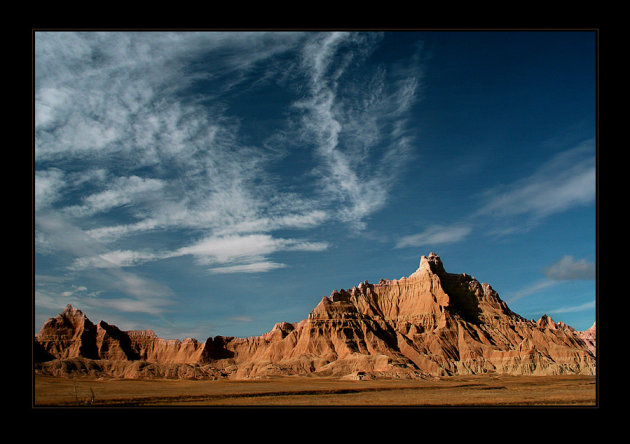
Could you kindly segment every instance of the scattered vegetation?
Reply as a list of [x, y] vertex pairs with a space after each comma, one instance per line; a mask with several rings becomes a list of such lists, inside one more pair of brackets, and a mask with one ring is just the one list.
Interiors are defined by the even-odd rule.
[[79, 393], [77, 381], [73, 380], [74, 395], [75, 403], [79, 405], [86, 406], [90, 406], [94, 404], [95, 400], [95, 395], [92, 387], [88, 387], [90, 394], [86, 398], [79, 397]]

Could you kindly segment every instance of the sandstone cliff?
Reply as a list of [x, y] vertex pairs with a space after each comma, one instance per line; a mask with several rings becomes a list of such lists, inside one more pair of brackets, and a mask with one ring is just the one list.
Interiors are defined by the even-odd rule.
[[342, 289], [322, 298], [305, 320], [295, 324], [280, 322], [269, 332], [257, 337], [241, 338], [216, 336], [202, 343], [190, 338], [182, 341], [160, 339], [151, 331], [123, 331], [102, 321], [95, 327], [81, 311], [69, 306], [58, 316], [47, 321], [36, 338], [37, 354], [43, 362], [36, 365], [36, 371], [60, 375], [68, 373], [99, 374], [126, 377], [245, 378], [305, 374], [339, 376], [363, 375], [370, 377], [420, 378], [461, 374], [495, 373], [540, 375], [555, 374], [595, 374], [594, 326], [591, 333], [580, 332], [545, 315], [537, 323], [526, 319], [511, 311], [491, 287], [466, 274], [447, 273], [439, 257], [432, 253], [422, 257], [417, 271], [408, 277], [371, 284], [366, 281], [348, 290]]

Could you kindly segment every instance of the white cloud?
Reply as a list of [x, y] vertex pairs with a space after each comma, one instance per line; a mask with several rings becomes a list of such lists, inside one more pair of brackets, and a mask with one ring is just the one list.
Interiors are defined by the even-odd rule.
[[[390, 173], [401, 167], [407, 159], [409, 137], [404, 137], [405, 114], [414, 102], [419, 73], [417, 69], [408, 71], [394, 82], [396, 89], [391, 93], [385, 89], [384, 74], [382, 70], [370, 73], [362, 72], [361, 87], [351, 87], [340, 92], [340, 85], [348, 67], [366, 57], [375, 47], [375, 40], [379, 38], [378, 34], [331, 33], [327, 34], [318, 34], [305, 45], [301, 64], [308, 79], [308, 96], [293, 105], [302, 114], [300, 138], [308, 143], [314, 143], [320, 164], [315, 168], [327, 198], [340, 204], [335, 213], [342, 221], [349, 222], [357, 229], [365, 228], [365, 218], [384, 206], [396, 176]], [[386, 135], [392, 138], [390, 142], [384, 140]], [[344, 51], [345, 47], [353, 50]]]
[[[150, 37], [143, 33], [36, 33], [36, 106], [43, 114], [36, 125], [36, 164], [62, 159], [101, 168], [99, 180], [88, 183], [95, 192], [83, 196], [80, 202], [59, 210], [69, 217], [107, 216], [109, 211], [124, 205], [134, 220], [103, 219], [99, 225], [89, 224], [84, 233], [103, 243], [111, 243], [130, 236], [156, 230], [181, 229], [201, 230], [217, 235], [248, 232], [267, 232], [288, 228], [311, 228], [328, 220], [328, 213], [321, 205], [267, 183], [265, 164], [270, 158], [263, 150], [241, 145], [238, 140], [239, 121], [229, 116], [220, 105], [199, 105], [195, 100], [183, 102], [169, 94], [198, 80], [224, 76], [233, 80], [223, 86], [228, 89], [244, 79], [246, 71], [260, 61], [290, 49], [305, 37], [300, 33], [152, 33]], [[62, 187], [60, 170], [59, 178], [41, 173], [38, 201], [48, 204], [60, 196], [54, 194]], [[219, 51], [210, 72], [196, 70], [182, 71], [182, 67], [200, 55], [211, 56]], [[141, 168], [148, 173], [122, 175]], [[225, 92], [212, 89], [212, 95]]]
[[154, 219], [145, 219], [135, 223], [100, 227], [86, 230], [86, 233], [93, 238], [105, 243], [113, 241], [125, 236], [141, 232], [146, 232], [160, 227], [164, 228], [166, 226], [160, 224]]
[[[121, 238], [153, 230], [191, 229], [220, 234], [236, 232], [268, 232], [285, 228], [309, 228], [322, 223], [328, 216], [319, 204], [307, 201], [268, 183], [265, 167], [270, 158], [263, 150], [239, 143], [239, 121], [227, 113], [223, 105], [213, 105], [210, 96], [202, 106], [192, 97], [185, 101], [174, 95], [199, 80], [221, 79], [221, 87], [207, 90], [218, 97], [247, 78], [247, 72], [259, 62], [293, 48], [307, 36], [299, 33], [72, 33], [38, 32], [36, 36], [36, 165], [54, 163], [62, 158], [65, 164], [73, 162], [84, 171], [100, 171], [99, 179], [84, 183], [94, 191], [88, 194], [81, 188], [81, 202], [60, 209], [66, 217], [103, 216], [99, 225], [89, 224], [83, 234], [103, 243], [115, 242]], [[59, 192], [63, 187], [63, 170], [37, 171], [37, 202], [47, 205], [59, 199]], [[108, 211], [125, 205], [134, 221], [107, 220]], [[213, 57], [212, 71], [201, 70], [190, 64], [200, 57]], [[80, 184], [77, 172], [67, 172], [66, 177], [74, 176], [73, 191]], [[47, 242], [40, 232], [40, 247]]]
[[106, 299], [103, 298], [91, 300], [89, 306], [93, 307], [113, 309], [123, 312], [143, 313], [153, 315], [159, 315], [163, 313], [166, 305], [171, 304], [168, 301], [156, 299], [147, 300], [143, 300], [128, 298], [118, 298]]
[[164, 181], [158, 179], [146, 178], [141, 178], [137, 176], [131, 176], [129, 177], [119, 177], [114, 179], [109, 185], [106, 190], [92, 194], [84, 198], [82, 205], [77, 205], [64, 208], [64, 211], [76, 216], [84, 217], [89, 216], [131, 203], [135, 205], [140, 205], [144, 199], [157, 200], [162, 197], [161, 192], [165, 185]]
[[576, 260], [570, 255], [565, 255], [562, 259], [544, 270], [545, 275], [550, 279], [555, 280], [591, 280], [595, 279], [596, 270], [595, 269], [595, 264], [588, 262], [586, 259]]
[[[393, 176], [385, 171], [403, 160], [407, 138], [400, 137], [402, 117], [414, 99], [417, 71], [398, 77], [396, 90], [387, 92], [377, 74], [371, 91], [356, 90], [348, 97], [339, 97], [336, 84], [351, 62], [367, 57], [380, 33], [357, 34], [347, 33], [73, 33], [36, 32], [36, 164], [60, 160], [80, 162], [85, 171], [98, 167], [102, 173], [95, 192], [82, 197], [83, 201], [62, 210], [71, 217], [91, 216], [126, 205], [136, 220], [90, 227], [85, 232], [104, 243], [149, 230], [180, 228], [202, 229], [219, 235], [237, 232], [267, 232], [287, 228], [310, 228], [329, 220], [332, 213], [364, 227], [363, 218], [384, 206]], [[197, 81], [222, 79], [222, 87], [209, 93], [218, 97], [246, 78], [249, 69], [286, 51], [298, 49], [303, 42], [301, 66], [288, 66], [292, 76], [301, 70], [311, 79], [308, 97], [295, 105], [307, 109], [302, 134], [317, 143], [321, 163], [318, 167], [325, 193], [305, 203], [301, 196], [285, 192], [266, 180], [265, 163], [271, 159], [265, 151], [239, 144], [239, 121], [228, 114], [222, 105], [210, 105], [212, 97], [205, 97], [203, 107], [196, 100], [182, 101], [172, 96]], [[368, 170], [370, 148], [382, 139], [384, 125], [396, 121], [396, 141], [382, 154], [382, 168]], [[214, 56], [212, 70], [185, 69], [195, 58]], [[380, 114], [391, 114], [387, 123], [377, 121]], [[274, 75], [280, 73], [278, 65], [270, 65]], [[341, 207], [331, 211], [330, 204], [341, 203]], [[369, 131], [359, 129], [369, 120]], [[148, 175], [133, 173], [143, 167]], [[341, 135], [348, 149], [338, 144]], [[338, 52], [345, 45], [353, 50]], [[357, 139], [360, 146], [350, 146]]]
[[262, 256], [275, 252], [278, 248], [278, 240], [268, 235], [247, 235], [243, 236], [233, 235], [221, 237], [209, 237], [201, 240], [192, 245], [178, 249], [173, 255], [192, 255], [196, 257], [200, 263], [213, 263], [218, 262], [222, 263]]
[[189, 246], [181, 248], [169, 255], [174, 256], [193, 255], [200, 264], [228, 263], [237, 261], [246, 262], [250, 265], [267, 255], [280, 251], [321, 251], [327, 248], [328, 244], [324, 242], [311, 242], [293, 239], [275, 238], [266, 234], [253, 234], [249, 235], [233, 235], [217, 237], [211, 236], [201, 240]]
[[[137, 274], [124, 271], [118, 268], [110, 268], [102, 270], [102, 275], [98, 276], [102, 283], [108, 288], [120, 291], [121, 293], [129, 296], [140, 302], [151, 305], [155, 308], [172, 304], [175, 295], [169, 287], [155, 280], [146, 278]], [[110, 280], [106, 284], [103, 280]], [[92, 273], [96, 272], [92, 269]]]
[[[90, 299], [90, 306], [155, 314], [163, 312], [176, 296], [169, 287], [128, 269], [147, 262], [189, 255], [213, 273], [260, 273], [289, 266], [271, 258], [272, 254], [295, 251], [321, 252], [329, 247], [328, 242], [315, 242], [302, 236], [277, 236], [276, 230], [315, 228], [337, 216], [361, 229], [366, 217], [384, 206], [393, 183], [393, 171], [406, 160], [409, 138], [405, 130], [406, 114], [416, 99], [418, 70], [386, 72], [382, 69], [365, 74], [370, 89], [339, 89], [352, 64], [366, 59], [381, 36], [377, 33], [221, 33], [35, 32], [35, 153], [36, 253], [54, 255], [57, 267], [79, 282], [83, 276], [91, 290], [109, 296]], [[289, 152], [286, 148], [253, 147], [243, 141], [242, 122], [222, 101], [224, 94], [240, 93], [275, 78], [282, 83], [297, 76], [309, 79], [291, 111], [302, 110], [301, 120], [285, 122], [291, 129], [279, 127], [275, 134], [290, 139], [298, 133], [306, 146], [316, 145], [314, 172], [319, 178], [316, 197], [306, 197], [291, 186], [273, 181], [267, 169]], [[168, 250], [140, 245], [135, 236], [168, 230], [179, 236], [194, 234], [199, 241], [184, 241]], [[296, 65], [273, 58], [294, 50], [303, 57]], [[51, 307], [67, 287], [52, 296], [41, 281], [40, 294]], [[196, 82], [207, 82], [203, 97], [194, 94]], [[79, 299], [83, 292], [73, 291], [65, 300]], [[394, 87], [389, 89], [387, 75], [392, 77]], [[210, 66], [198, 61], [211, 60]]]
[[533, 173], [516, 181], [511, 184], [490, 190], [483, 196], [486, 202], [479, 211], [478, 215], [499, 217], [516, 216], [528, 216], [535, 221], [555, 213], [561, 212], [573, 207], [591, 203], [595, 198], [595, 148], [593, 140], [588, 140], [572, 149], [556, 154]]
[[258, 273], [265, 272], [276, 269], [280, 268], [284, 268], [287, 266], [285, 264], [270, 262], [256, 262], [249, 264], [245, 264], [221, 267], [216, 267], [208, 269], [210, 272], [219, 274], [238, 273]]
[[35, 245], [37, 252], [44, 254], [55, 252], [58, 256], [57, 261], [61, 260], [60, 254], [67, 254], [80, 257], [85, 256], [90, 256], [106, 252], [106, 248], [99, 242], [83, 230], [69, 220], [58, 213], [49, 211], [43, 211], [35, 214]]
[[211, 269], [214, 273], [263, 272], [278, 268], [286, 267], [286, 265], [263, 260], [267, 256], [274, 253], [284, 251], [323, 251], [330, 246], [325, 242], [312, 242], [296, 239], [275, 238], [266, 234], [251, 234], [245, 235], [210, 236], [187, 246], [171, 251], [156, 252], [125, 250], [108, 251], [100, 254], [77, 257], [67, 269], [74, 271], [79, 271], [89, 269], [115, 269], [134, 266], [147, 262], [190, 255], [194, 257], [199, 264], [206, 265], [234, 263], [237, 264], [224, 267], [216, 267]]
[[[36, 156], [40, 160], [71, 156], [77, 158], [110, 156], [117, 153], [129, 153], [133, 149], [137, 162], [148, 164], [161, 160], [160, 155], [182, 151], [182, 142], [189, 138], [189, 130], [198, 131], [206, 128], [204, 115], [196, 105], [185, 105], [170, 98], [173, 91], [182, 90], [198, 80], [219, 76], [230, 80], [230, 87], [242, 79], [247, 71], [259, 61], [290, 49], [303, 38], [300, 34], [286, 33], [240, 33], [98, 32], [75, 33], [69, 32], [35, 32], [35, 72]], [[211, 72], [190, 69], [190, 62], [199, 57], [211, 57], [218, 52]], [[224, 92], [213, 89], [212, 93], [219, 95]], [[214, 125], [207, 125], [210, 136]]]
[[51, 168], [46, 170], [36, 171], [35, 174], [34, 202], [36, 211], [40, 211], [45, 209], [50, 206], [59, 198], [61, 190], [65, 187], [64, 172], [56, 168]]
[[[137, 302], [136, 307], [146, 307], [143, 311], [154, 314], [173, 302], [174, 293], [168, 286], [140, 275], [124, 271], [120, 268], [134, 261], [139, 262], [151, 259], [147, 253], [135, 253], [127, 251], [109, 251], [107, 247], [59, 214], [47, 212], [36, 218], [36, 233], [40, 233], [36, 240], [36, 248], [40, 254], [54, 254], [58, 268], [68, 261], [74, 259], [65, 269], [72, 274], [55, 280], [38, 275], [39, 295], [43, 295], [41, 299], [36, 295], [38, 305], [41, 301], [51, 307], [56, 301], [60, 307], [79, 300], [84, 304], [86, 296], [91, 300], [92, 296], [105, 292], [120, 293]], [[89, 294], [79, 290], [83, 285], [70, 291], [59, 286], [72, 279], [89, 280], [94, 291]], [[59, 289], [53, 292], [45, 289]]]
[[401, 248], [411, 246], [427, 246], [445, 244], [458, 242], [466, 238], [471, 231], [471, 226], [459, 225], [448, 226], [434, 225], [429, 227], [421, 233], [401, 237], [396, 243], [395, 248]]
[[216, 230], [215, 233], [221, 235], [232, 233], [265, 232], [286, 228], [308, 228], [320, 225], [330, 217], [327, 212], [320, 210], [315, 210], [302, 214], [294, 214], [280, 215], [268, 217], [263, 217], [256, 219], [246, 220], [231, 226]]
[[160, 254], [127, 250], [116, 250], [97, 255], [76, 258], [69, 269], [75, 271], [91, 268], [116, 268], [133, 266], [142, 263], [159, 259], [165, 257], [165, 254]]
[[574, 306], [562, 307], [557, 309], [549, 310], [548, 312], [549, 314], [564, 313], [583, 311], [590, 310], [596, 307], [596, 302], [594, 301], [589, 302]]
[[558, 282], [550, 280], [541, 280], [531, 284], [520, 290], [506, 297], [506, 301], [512, 303], [518, 300], [536, 293], [546, 288], [556, 285]]

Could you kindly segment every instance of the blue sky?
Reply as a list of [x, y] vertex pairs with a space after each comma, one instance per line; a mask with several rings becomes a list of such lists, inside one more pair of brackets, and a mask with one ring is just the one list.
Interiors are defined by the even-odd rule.
[[412, 274], [423, 254], [439, 253], [448, 272], [467, 273], [492, 286], [514, 311], [532, 320], [546, 313], [582, 331], [594, 324], [596, 309], [596, 33], [588, 31], [211, 32], [36, 32], [35, 37], [35, 328], [70, 304], [83, 310], [94, 322], [103, 319], [124, 329], [150, 328], [163, 338], [261, 335], [279, 321], [296, 322], [304, 319], [323, 296], [366, 280], [395, 279]]

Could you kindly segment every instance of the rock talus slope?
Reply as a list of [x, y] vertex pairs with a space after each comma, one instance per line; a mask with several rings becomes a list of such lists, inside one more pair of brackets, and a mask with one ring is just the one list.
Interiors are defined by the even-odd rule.
[[160, 339], [151, 331], [123, 331], [102, 321], [94, 326], [81, 311], [68, 306], [58, 317], [47, 320], [36, 338], [36, 352], [42, 362], [36, 365], [37, 370], [49, 374], [79, 373], [116, 375], [125, 377], [244, 378], [306, 374], [349, 377], [421, 378], [452, 375], [490, 373], [539, 375], [560, 374], [595, 374], [595, 326], [585, 332], [580, 332], [545, 315], [537, 322], [526, 319], [511, 311], [491, 287], [466, 274], [447, 273], [439, 256], [432, 253], [422, 257], [418, 269], [408, 277], [371, 284], [366, 281], [348, 290], [342, 289], [322, 298], [305, 320], [294, 324], [279, 322], [269, 332], [257, 337], [241, 338], [217, 336], [202, 342], [189, 338], [182, 341]]

